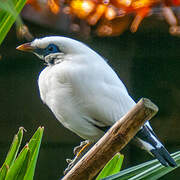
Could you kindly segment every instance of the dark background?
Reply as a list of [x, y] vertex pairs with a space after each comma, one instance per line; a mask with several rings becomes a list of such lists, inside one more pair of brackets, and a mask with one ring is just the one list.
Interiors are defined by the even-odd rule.
[[[41, 27], [32, 23], [25, 22], [36, 37], [42, 37], [46, 35], [53, 35], [57, 34], [75, 38], [84, 42], [109, 60], [109, 64], [113, 67], [127, 87], [132, 97], [137, 101], [142, 97], [146, 97], [152, 100], [160, 109], [158, 114], [151, 121], [152, 126], [158, 136], [170, 152], [174, 152], [180, 150], [180, 125], [179, 121], [180, 113], [180, 57], [180, 39], [169, 35], [167, 25], [163, 24], [155, 28], [151, 28], [150, 21], [144, 21], [143, 26], [134, 34], [127, 32], [118, 37], [105, 38], [101, 38], [93, 36], [88, 39], [81, 38], [71, 34], [66, 34], [62, 32]], [[55, 118], [48, 108], [40, 100], [37, 83], [37, 79], [40, 72], [44, 67], [43, 62], [33, 55], [17, 51], [15, 47], [24, 42], [16, 39], [15, 27], [13, 27], [0, 47], [0, 53], [2, 57], [0, 63], [0, 165], [4, 161], [14, 135], [22, 125], [27, 131], [24, 136], [23, 144], [25, 144], [39, 126], [44, 126], [45, 130], [36, 169], [35, 180], [40, 180], [57, 179], [61, 177], [64, 169], [67, 165], [65, 159], [73, 156], [72, 151], [73, 147], [79, 144], [82, 139], [63, 127]], [[125, 156], [123, 168], [125, 168], [142, 163], [153, 158], [149, 154], [137, 148], [133, 145], [128, 145], [122, 152]], [[179, 179], [180, 168], [160, 179], [167, 180], [172, 179], [174, 180]]]

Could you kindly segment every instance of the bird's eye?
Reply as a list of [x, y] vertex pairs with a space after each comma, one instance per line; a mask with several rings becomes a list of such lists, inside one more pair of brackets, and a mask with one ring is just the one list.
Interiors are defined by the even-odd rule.
[[56, 53], [60, 52], [59, 48], [54, 44], [50, 44], [44, 49], [43, 50], [43, 55], [44, 57], [50, 54]]
[[53, 51], [53, 47], [51, 46], [49, 46], [48, 49], [49, 51]]

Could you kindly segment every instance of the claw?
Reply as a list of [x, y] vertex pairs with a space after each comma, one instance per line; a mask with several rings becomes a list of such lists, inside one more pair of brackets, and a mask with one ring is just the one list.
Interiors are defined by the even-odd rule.
[[74, 155], [78, 154], [78, 153], [81, 149], [83, 147], [78, 146], [73, 149], [73, 153]]
[[73, 160], [71, 159], [66, 159], [66, 161], [69, 165]]
[[64, 170], [64, 175], [66, 175], [72, 168], [79, 160], [80, 158], [78, 156], [74, 156], [76, 157], [72, 160], [70, 159], [66, 159], [67, 163], [68, 163], [68, 167]]
[[74, 159], [70, 160], [72, 159], [66, 159], [67, 164], [68, 162], [68, 166], [64, 171], [64, 175], [68, 173], [73, 167], [82, 157], [92, 146], [94, 144], [90, 143], [87, 139], [86, 141], [81, 142], [79, 146], [75, 147], [73, 151], [75, 156]]
[[76, 146], [73, 151], [74, 155], [76, 155], [80, 152], [83, 147], [90, 143], [87, 139], [86, 141], [82, 141], [79, 146]]

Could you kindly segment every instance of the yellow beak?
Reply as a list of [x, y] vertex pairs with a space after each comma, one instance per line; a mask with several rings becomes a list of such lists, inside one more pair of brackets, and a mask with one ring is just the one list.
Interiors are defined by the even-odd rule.
[[36, 49], [35, 48], [35, 47], [32, 46], [31, 43], [26, 43], [21, 45], [17, 47], [16, 48], [16, 49], [22, 51], [31, 52]]

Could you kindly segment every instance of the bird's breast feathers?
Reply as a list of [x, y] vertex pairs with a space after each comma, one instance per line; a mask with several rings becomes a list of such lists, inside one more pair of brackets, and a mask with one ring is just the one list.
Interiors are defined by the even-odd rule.
[[84, 60], [81, 64], [79, 58], [76, 62], [73, 58], [73, 61], [64, 61], [59, 64], [45, 68], [41, 73], [39, 77], [39, 85], [40, 93], [42, 100], [46, 103], [56, 116], [66, 127], [74, 123], [67, 121], [74, 121], [76, 115], [78, 120], [85, 116], [93, 120], [95, 119], [98, 120], [98, 126], [100, 122], [102, 122], [102, 126], [111, 125], [126, 113], [135, 103], [128, 94], [126, 89], [121, 81], [110, 67], [104, 60], [97, 61], [91, 60], [93, 61], [87, 63]]

